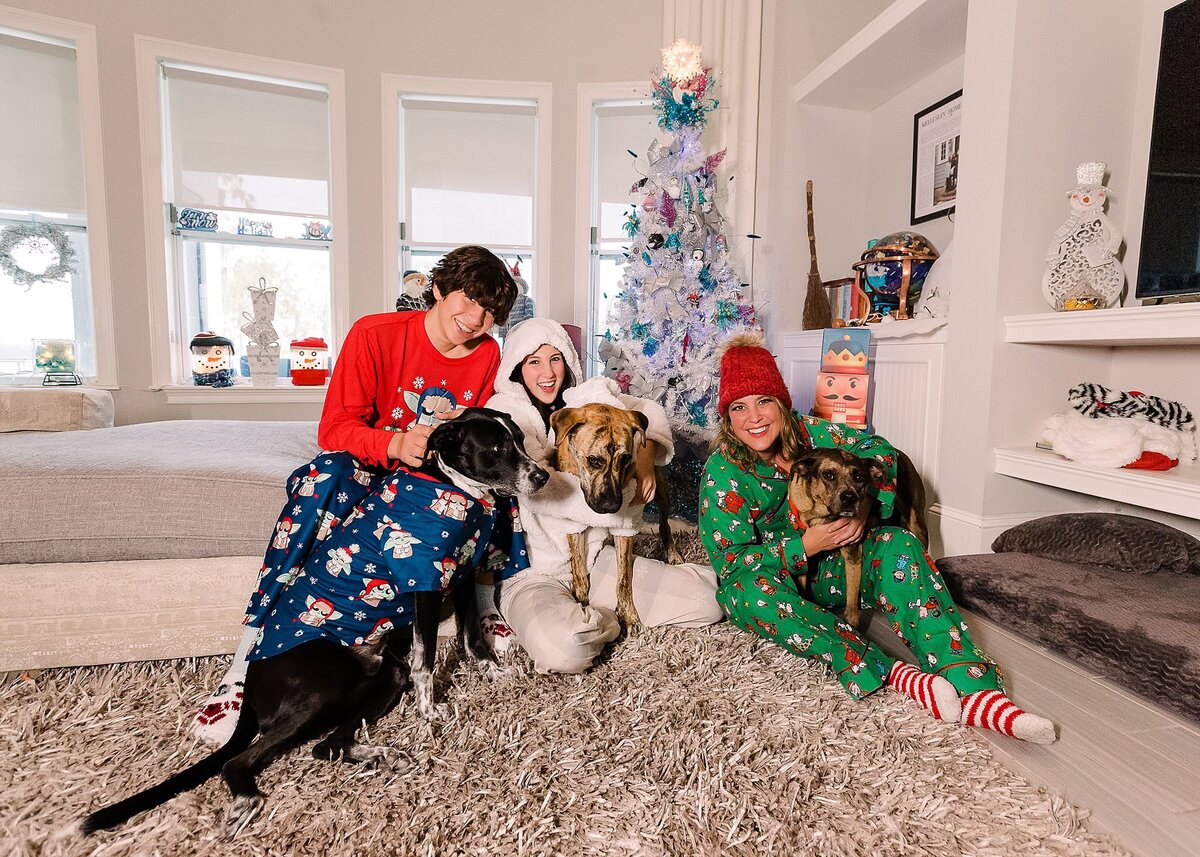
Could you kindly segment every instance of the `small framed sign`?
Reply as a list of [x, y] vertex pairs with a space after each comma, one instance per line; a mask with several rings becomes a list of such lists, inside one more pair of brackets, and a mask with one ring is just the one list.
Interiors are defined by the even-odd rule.
[[914, 225], [950, 214], [955, 210], [959, 164], [962, 90], [960, 90], [914, 115], [911, 209], [910, 223]]

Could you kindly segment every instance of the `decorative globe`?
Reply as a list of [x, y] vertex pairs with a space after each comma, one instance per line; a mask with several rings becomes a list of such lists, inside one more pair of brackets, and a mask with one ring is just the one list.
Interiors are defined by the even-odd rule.
[[914, 232], [903, 231], [889, 234], [871, 244], [852, 267], [859, 273], [860, 287], [870, 297], [872, 313], [884, 315], [891, 313], [900, 319], [909, 317], [909, 308], [915, 305], [932, 264], [938, 257], [938, 253], [924, 236]]

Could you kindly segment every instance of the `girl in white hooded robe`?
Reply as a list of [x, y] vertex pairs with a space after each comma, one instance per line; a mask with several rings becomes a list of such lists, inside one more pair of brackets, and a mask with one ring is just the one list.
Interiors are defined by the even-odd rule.
[[[627, 486], [625, 507], [618, 514], [598, 515], [586, 505], [576, 477], [551, 470], [551, 482], [536, 494], [520, 498], [521, 519], [526, 531], [530, 567], [500, 585], [500, 613], [540, 672], [577, 673], [588, 669], [607, 643], [619, 636], [620, 625], [615, 613], [616, 559], [614, 547], [602, 544], [607, 534], [636, 535], [642, 524], [642, 504], [653, 497], [653, 466], [666, 464], [673, 455], [673, 442], [665, 411], [657, 403], [620, 393], [615, 381], [602, 377], [583, 382], [578, 355], [565, 329], [553, 320], [533, 318], [513, 328], [506, 339], [492, 397], [486, 407], [508, 413], [523, 431], [526, 452], [543, 465], [553, 445], [549, 436], [549, 415], [559, 408], [601, 402], [643, 413], [649, 421], [645, 445], [637, 463], [637, 477]], [[718, 622], [724, 617], [715, 599], [716, 575], [711, 566], [692, 563], [674, 565], [636, 556], [633, 577], [634, 603], [644, 626], [698, 627]], [[586, 533], [590, 581], [589, 606], [580, 605], [573, 596], [567, 533]], [[639, 494], [637, 505], [629, 503]]]

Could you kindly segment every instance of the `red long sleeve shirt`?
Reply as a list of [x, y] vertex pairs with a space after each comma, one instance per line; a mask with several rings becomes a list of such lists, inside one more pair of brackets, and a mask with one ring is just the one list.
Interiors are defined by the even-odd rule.
[[386, 454], [394, 432], [406, 431], [415, 423], [438, 424], [434, 413], [455, 407], [484, 405], [491, 396], [500, 358], [498, 344], [488, 336], [468, 357], [448, 358], [435, 349], [424, 328], [425, 312], [392, 312], [361, 317], [352, 327], [339, 353], [326, 396], [318, 431], [318, 444], [325, 450], [346, 450], [365, 463], [386, 467], [395, 464]]

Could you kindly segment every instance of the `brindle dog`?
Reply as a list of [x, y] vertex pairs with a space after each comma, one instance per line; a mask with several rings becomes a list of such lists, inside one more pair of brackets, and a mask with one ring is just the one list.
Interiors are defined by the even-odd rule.
[[[599, 403], [591, 403], [580, 407], [560, 409], [551, 416], [551, 423], [555, 436], [555, 447], [549, 463], [559, 471], [578, 476], [586, 505], [599, 514], [614, 514], [622, 508], [625, 487], [633, 471], [637, 453], [646, 442], [647, 417], [643, 414]], [[616, 595], [618, 616], [628, 629], [640, 625], [640, 620], [633, 601], [632, 580], [633, 555], [632, 550], [633, 537], [613, 535], [618, 575]], [[568, 540], [570, 549], [574, 595], [581, 604], [588, 604], [590, 583], [586, 559], [586, 540], [583, 534], [570, 534]], [[655, 468], [655, 497], [659, 510], [659, 535], [670, 562], [679, 562], [678, 555], [673, 546], [669, 523], [670, 499], [662, 468]]]
[[[882, 523], [878, 513], [879, 507], [873, 487], [887, 476], [878, 461], [858, 457], [842, 449], [822, 448], [809, 451], [794, 463], [789, 484], [789, 501], [799, 520], [807, 526], [829, 523], [840, 518], [856, 518], [864, 523], [863, 534]], [[924, 547], [928, 547], [928, 531], [925, 519], [925, 494], [922, 481], [910, 459], [897, 449], [897, 487], [894, 515], [896, 523], [911, 530]], [[845, 620], [856, 629], [861, 623], [860, 603], [863, 551], [861, 540], [839, 549], [844, 561], [846, 578], [846, 595]]]

